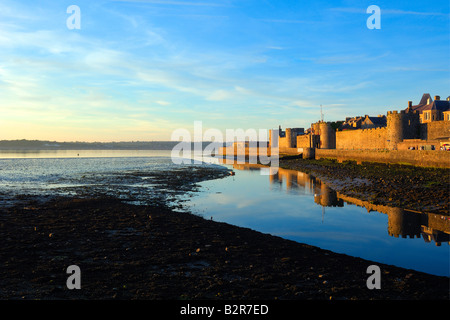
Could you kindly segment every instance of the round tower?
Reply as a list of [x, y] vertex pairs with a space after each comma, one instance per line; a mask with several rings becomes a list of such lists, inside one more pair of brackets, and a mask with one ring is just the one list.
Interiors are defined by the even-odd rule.
[[320, 128], [319, 123], [313, 123], [311, 126], [313, 130], [313, 134], [318, 135], [320, 134]]
[[335, 133], [333, 129], [330, 125], [325, 122], [321, 122], [319, 125], [320, 135], [320, 148], [323, 149], [335, 149]]
[[286, 140], [286, 146], [287, 148], [291, 148], [293, 147], [292, 140], [292, 132], [291, 128], [286, 128], [285, 130], [286, 136], [285, 134]]
[[387, 113], [387, 149], [392, 150], [396, 150], [399, 142], [403, 141], [403, 121], [404, 113], [402, 112], [398, 113], [397, 111], [391, 111]]

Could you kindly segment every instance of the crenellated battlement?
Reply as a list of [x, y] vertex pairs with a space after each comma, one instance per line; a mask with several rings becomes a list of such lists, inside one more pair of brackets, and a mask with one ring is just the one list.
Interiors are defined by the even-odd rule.
[[353, 131], [360, 130], [363, 132], [371, 133], [375, 134], [379, 133], [383, 131], [385, 131], [388, 129], [385, 127], [378, 127], [376, 128], [372, 128], [360, 129], [350, 130], [349, 132]]
[[[379, 115], [374, 117], [367, 116], [347, 117], [340, 130], [334, 130], [330, 123], [322, 121], [311, 123], [310, 133], [297, 135], [294, 130], [287, 128], [283, 136], [280, 137], [280, 148], [308, 148], [329, 149], [352, 150], [398, 150], [398, 148], [405, 148], [404, 141], [410, 141], [416, 139], [424, 141], [445, 137], [449, 135], [450, 129], [450, 121], [437, 121], [426, 123], [421, 123], [421, 110], [415, 110], [412, 101], [408, 101], [408, 107], [404, 110], [391, 110], [387, 111], [386, 116]], [[437, 144], [434, 140], [431, 144]], [[443, 115], [442, 120], [446, 119]], [[448, 119], [450, 120], [450, 112]], [[440, 147], [438, 142], [437, 147]]]

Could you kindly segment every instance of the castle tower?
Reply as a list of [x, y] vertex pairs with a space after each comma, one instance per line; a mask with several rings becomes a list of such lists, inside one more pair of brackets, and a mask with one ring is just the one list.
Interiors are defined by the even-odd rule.
[[319, 123], [313, 123], [311, 126], [313, 130], [313, 134], [316, 135], [320, 135], [320, 128]]
[[412, 111], [414, 112], [405, 113], [402, 119], [403, 123], [403, 139], [416, 139], [420, 138], [420, 116], [418, 112], [416, 111]]
[[396, 111], [389, 111], [387, 114], [387, 149], [392, 150], [396, 150], [399, 142], [403, 141], [403, 118], [404, 114], [403, 112], [399, 113]]
[[320, 124], [319, 122], [320, 138], [320, 148], [323, 149], [335, 149], [336, 147], [336, 139], [335, 132], [331, 126], [325, 122], [321, 122]]
[[397, 111], [389, 111], [387, 114], [387, 149], [392, 150], [397, 150], [397, 144], [405, 139], [414, 139], [419, 138], [419, 126], [420, 128], [419, 114], [415, 111], [406, 113], [403, 109], [399, 114]]
[[293, 148], [293, 133], [291, 129], [292, 128], [287, 128], [285, 129], [286, 137], [286, 147], [289, 148]]

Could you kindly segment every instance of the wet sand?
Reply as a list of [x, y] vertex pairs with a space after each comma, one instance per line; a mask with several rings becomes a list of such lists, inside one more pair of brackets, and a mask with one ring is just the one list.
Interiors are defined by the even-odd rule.
[[[351, 257], [247, 229], [213, 221], [185, 212], [174, 211], [161, 200], [147, 205], [133, 205], [116, 198], [94, 198], [56, 198], [43, 202], [25, 200], [19, 205], [0, 209], [0, 260], [2, 264], [0, 271], [0, 299], [13, 300], [47, 299], [141, 300], [350, 300], [449, 300], [449, 278], [437, 276]], [[81, 290], [68, 290], [66, 268], [71, 265], [78, 265], [81, 271]], [[374, 264], [381, 268], [381, 289], [368, 289], [366, 282], [369, 276], [366, 269]], [[224, 178], [223, 172], [215, 175], [209, 170], [204, 178]], [[187, 191], [187, 184], [178, 181], [173, 185]], [[198, 170], [193, 179], [200, 181]]]

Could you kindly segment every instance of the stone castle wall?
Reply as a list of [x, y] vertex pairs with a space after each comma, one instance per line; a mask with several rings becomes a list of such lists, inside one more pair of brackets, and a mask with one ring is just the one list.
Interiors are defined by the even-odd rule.
[[372, 150], [347, 150], [325, 149], [315, 149], [315, 158], [318, 159], [324, 158], [329, 159], [337, 159], [339, 162], [348, 160], [355, 161], [359, 163], [364, 162], [375, 162], [390, 163], [405, 164], [426, 167], [433, 167], [450, 168], [450, 160], [448, 151], [409, 150], [386, 150], [382, 151]]
[[310, 148], [311, 146], [311, 138], [309, 134], [305, 135], [301, 135], [297, 136], [297, 148]]
[[450, 135], [450, 121], [434, 121], [432, 122], [420, 124], [420, 139], [425, 140], [434, 140], [440, 138], [449, 137]]
[[295, 146], [293, 147], [292, 137], [290, 135], [286, 137], [279, 137], [279, 150], [281, 153], [286, 152], [290, 153], [294, 151], [291, 150], [295, 149], [295, 153], [297, 149], [296, 150]]
[[438, 121], [422, 124], [419, 123], [417, 114], [410, 114], [402, 112], [390, 112], [388, 115], [388, 125], [382, 128], [360, 129], [331, 132], [330, 129], [325, 133], [325, 124], [322, 124], [320, 135], [314, 135], [312, 139], [310, 134], [296, 136], [294, 139], [289, 136], [280, 138], [279, 143], [280, 149], [317, 147], [321, 149], [356, 150], [397, 150], [401, 145], [401, 149], [405, 149], [405, 143], [411, 139], [422, 139], [416, 143], [423, 144], [427, 141], [433, 144], [439, 145], [438, 140], [440, 138], [450, 137], [450, 121]]
[[345, 150], [350, 150], [361, 149], [365, 150], [369, 149], [373, 150], [382, 149], [386, 149], [387, 131], [387, 127], [382, 128], [366, 129], [361, 129], [341, 131], [336, 131], [336, 149]]
[[[442, 141], [450, 141], [450, 121], [437, 121], [421, 124], [419, 113], [403, 111], [389, 111], [386, 116], [387, 122], [385, 127], [378, 128], [335, 131], [329, 123], [319, 121], [310, 125], [312, 133], [297, 135], [294, 129], [287, 128], [285, 137], [280, 137], [279, 142], [280, 154], [296, 154], [301, 153], [308, 158], [331, 157], [337, 159], [394, 163], [405, 163], [422, 166], [428, 166], [449, 167], [448, 153], [428, 153], [433, 145], [438, 151]], [[427, 147], [419, 152], [421, 147]], [[416, 150], [408, 150], [412, 147]]]

